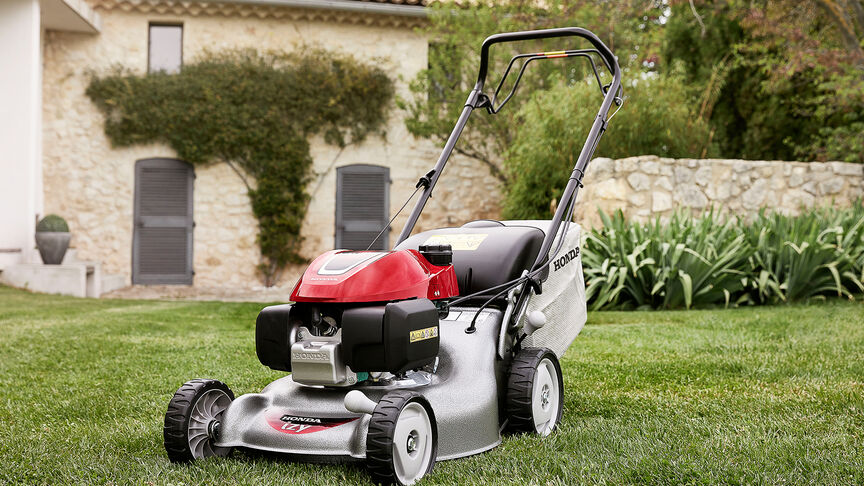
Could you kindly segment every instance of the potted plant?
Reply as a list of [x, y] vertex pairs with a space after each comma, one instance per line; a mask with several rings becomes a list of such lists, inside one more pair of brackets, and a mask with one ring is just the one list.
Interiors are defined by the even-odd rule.
[[61, 264], [68, 248], [71, 236], [68, 226], [65, 220], [59, 216], [52, 214], [47, 216], [37, 223], [36, 229], [35, 238], [41, 258], [44, 264]]

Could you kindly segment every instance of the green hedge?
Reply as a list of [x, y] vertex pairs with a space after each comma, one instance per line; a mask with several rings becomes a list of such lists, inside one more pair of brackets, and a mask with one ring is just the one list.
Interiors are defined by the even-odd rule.
[[589, 307], [593, 309], [634, 308], [681, 308], [781, 303], [833, 296], [851, 299], [864, 295], [864, 206], [859, 202], [847, 209], [827, 208], [814, 209], [795, 217], [763, 210], [753, 221], [725, 218], [709, 211], [696, 218], [680, 211], [664, 222], [659, 219], [644, 224], [627, 221], [620, 211], [610, 216], [600, 212], [604, 227], [589, 231], [582, 251]]

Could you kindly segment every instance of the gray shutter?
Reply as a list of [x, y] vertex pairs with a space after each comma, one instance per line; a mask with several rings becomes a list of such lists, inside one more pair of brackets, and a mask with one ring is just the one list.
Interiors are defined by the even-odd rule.
[[[348, 249], [365, 250], [389, 220], [389, 168], [380, 166], [356, 164], [337, 168], [336, 219], [335, 248]], [[389, 248], [389, 227], [378, 239], [370, 249], [385, 250]]]
[[193, 228], [193, 190], [194, 172], [191, 164], [173, 159], [146, 159], [137, 161], [135, 171], [135, 188], [132, 284], [180, 284], [191, 285], [193, 281], [192, 258]]

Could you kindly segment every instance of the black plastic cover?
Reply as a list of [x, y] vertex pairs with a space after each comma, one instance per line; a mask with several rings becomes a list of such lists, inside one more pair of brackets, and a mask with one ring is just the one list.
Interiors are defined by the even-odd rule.
[[257, 316], [255, 337], [256, 345], [256, 353], [260, 362], [274, 370], [291, 371], [291, 359], [290, 354], [292, 327], [290, 320], [290, 315], [293, 307], [292, 303], [265, 307]]
[[444, 266], [452, 264], [452, 250], [451, 245], [420, 245], [418, 249], [419, 253], [433, 265], [440, 266]]
[[[545, 235], [540, 229], [529, 226], [505, 226], [488, 221], [483, 221], [475, 225], [471, 223], [461, 228], [446, 228], [427, 231], [412, 236], [397, 246], [395, 250], [410, 249], [417, 249], [428, 242], [438, 244], [449, 242], [452, 246], [453, 264], [457, 279], [460, 295], [466, 295], [485, 290], [517, 278], [533, 264], [538, 254]], [[478, 299], [492, 297], [496, 292], [481, 295]]]
[[345, 363], [355, 371], [385, 371], [387, 367], [384, 349], [383, 330], [383, 325], [385, 310], [385, 306], [373, 306], [369, 307], [359, 307], [344, 310], [342, 316], [342, 352]]
[[381, 306], [361, 307], [343, 310], [342, 319], [342, 349], [345, 362], [354, 372], [367, 371], [385, 371], [396, 373], [421, 367], [432, 362], [438, 354], [440, 341], [439, 332], [438, 310], [429, 299], [414, 299], [391, 303]]

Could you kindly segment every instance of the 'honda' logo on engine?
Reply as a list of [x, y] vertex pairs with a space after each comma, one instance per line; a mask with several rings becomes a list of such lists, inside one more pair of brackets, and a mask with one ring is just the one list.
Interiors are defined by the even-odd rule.
[[294, 352], [291, 359], [302, 360], [325, 361], [329, 361], [329, 357], [326, 353], [312, 352]]
[[563, 256], [557, 259], [553, 262], [554, 266], [554, 271], [557, 271], [562, 268], [570, 262], [576, 259], [579, 255], [580, 248], [578, 247], [571, 250]]

